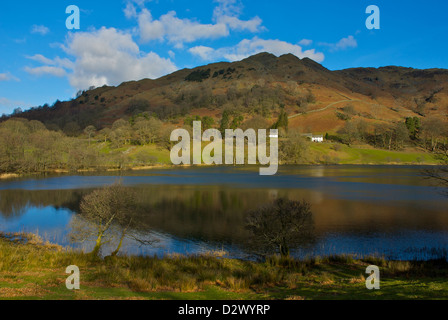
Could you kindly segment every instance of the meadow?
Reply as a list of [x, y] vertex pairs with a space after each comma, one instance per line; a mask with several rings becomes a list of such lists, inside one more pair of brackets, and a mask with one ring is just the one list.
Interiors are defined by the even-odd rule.
[[[273, 299], [298, 300], [328, 300], [353, 299], [357, 300], [398, 299], [448, 299], [448, 263], [446, 258], [426, 262], [412, 261], [388, 261], [383, 258], [367, 258], [357, 259], [349, 255], [304, 260], [284, 259], [274, 257], [258, 262], [222, 258], [223, 252], [211, 252], [203, 255], [191, 256], [176, 255], [163, 258], [152, 257], [124, 256], [103, 259], [44, 242], [36, 236], [21, 234], [9, 235], [3, 234], [0, 238], [0, 299], [65, 300], [114, 299], [223, 300], [269, 300]], [[381, 273], [381, 290], [367, 290], [365, 282], [365, 270], [368, 265], [378, 265]], [[80, 268], [81, 280], [81, 290], [68, 291], [65, 282], [68, 276], [65, 272], [68, 265], [76, 265]]]

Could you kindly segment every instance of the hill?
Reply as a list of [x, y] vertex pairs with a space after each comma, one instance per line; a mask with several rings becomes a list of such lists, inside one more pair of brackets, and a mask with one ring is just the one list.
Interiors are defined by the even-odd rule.
[[58, 101], [52, 106], [45, 105], [11, 116], [41, 121], [51, 130], [61, 130], [70, 135], [77, 135], [87, 126], [92, 125], [99, 129], [110, 126], [120, 118], [128, 119], [145, 112], [176, 125], [182, 125], [186, 116], [209, 116], [219, 121], [224, 110], [240, 114], [246, 120], [257, 114], [274, 124], [282, 107], [290, 117], [289, 126], [305, 132], [323, 133], [335, 132], [344, 126], [348, 118], [360, 118], [371, 124], [384, 122], [397, 123], [407, 117], [436, 117], [446, 122], [448, 113], [448, 70], [440, 69], [423, 70], [391, 66], [380, 68], [359, 68], [331, 71], [308, 58], [300, 59], [291, 54], [278, 57], [268, 53], [261, 53], [241, 61], [230, 63], [222, 62], [190, 69], [184, 69], [155, 80], [147, 79], [123, 83], [116, 87], [104, 86], [79, 93], [76, 99], [63, 102]]

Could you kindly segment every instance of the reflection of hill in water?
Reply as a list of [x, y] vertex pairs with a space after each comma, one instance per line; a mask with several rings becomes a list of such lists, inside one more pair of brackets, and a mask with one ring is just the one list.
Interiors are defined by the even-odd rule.
[[[244, 243], [247, 239], [247, 231], [243, 228], [247, 212], [271, 201], [277, 197], [286, 197], [293, 200], [306, 200], [312, 203], [316, 233], [322, 235], [326, 233], [365, 234], [377, 232], [393, 233], [402, 230], [425, 230], [444, 231], [448, 230], [448, 216], [443, 209], [437, 210], [435, 206], [430, 207], [423, 201], [387, 202], [350, 200], [335, 198], [317, 190], [287, 189], [257, 189], [233, 188], [217, 186], [201, 186], [145, 185], [136, 188], [138, 203], [141, 209], [140, 218], [154, 230], [170, 234], [180, 238], [231, 243]], [[49, 191], [1, 190], [0, 195], [0, 213], [6, 219], [19, 216], [25, 212], [28, 206], [41, 207], [52, 206], [58, 208], [66, 208], [78, 213], [80, 198], [90, 190], [53, 190]]]
[[[245, 214], [248, 208], [252, 208], [252, 203], [262, 203], [267, 198], [265, 194], [253, 192], [246, 190], [237, 191], [210, 187], [197, 188], [181, 187], [171, 187], [165, 191], [157, 190], [139, 189], [141, 204], [149, 213], [144, 218], [146, 222], [158, 231], [166, 232], [178, 237], [212, 241], [239, 242], [247, 236], [244, 226]], [[147, 197], [150, 191], [151, 196]]]
[[29, 190], [0, 190], [0, 215], [6, 219], [10, 218], [19, 217], [25, 213], [27, 207], [31, 206], [36, 207], [44, 207], [51, 206], [57, 208], [66, 208], [72, 211], [78, 211], [80, 201], [85, 191], [63, 190], [39, 190], [35, 191]]

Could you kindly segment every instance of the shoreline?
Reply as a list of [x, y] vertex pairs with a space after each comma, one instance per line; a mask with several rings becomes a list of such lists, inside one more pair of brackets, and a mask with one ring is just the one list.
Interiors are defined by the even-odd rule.
[[[160, 164], [162, 165], [139, 166], [122, 169], [113, 168], [93, 169], [82, 169], [74, 171], [60, 169], [50, 170], [43, 172], [15, 173], [0, 173], [0, 181], [4, 180], [20, 178], [32, 176], [39, 176], [51, 174], [64, 174], [69, 175], [79, 173], [90, 173], [113, 172], [125, 172], [140, 171], [162, 169], [188, 168], [203, 167], [226, 167], [245, 168], [249, 169], [254, 168], [258, 168], [263, 165], [239, 165], [235, 166], [231, 165], [208, 165], [204, 164], [196, 165], [191, 164], [189, 165], [178, 165]], [[301, 164], [287, 163], [279, 164], [279, 169], [283, 166], [302, 166], [315, 167], [322, 166], [326, 167], [337, 166], [356, 166], [385, 167], [383, 166], [400, 167], [410, 166], [417, 167], [434, 167], [443, 166], [442, 164], [426, 163], [402, 163], [393, 162], [389, 163], [370, 163], [348, 164], [339, 163], [317, 164], [310, 163], [306, 164]]]

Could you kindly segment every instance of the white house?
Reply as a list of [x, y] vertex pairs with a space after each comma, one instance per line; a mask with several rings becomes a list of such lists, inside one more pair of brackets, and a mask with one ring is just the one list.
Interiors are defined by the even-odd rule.
[[324, 141], [324, 136], [322, 135], [305, 134], [304, 134], [301, 136], [304, 136], [308, 138], [313, 142], [319, 143], [323, 143]]

